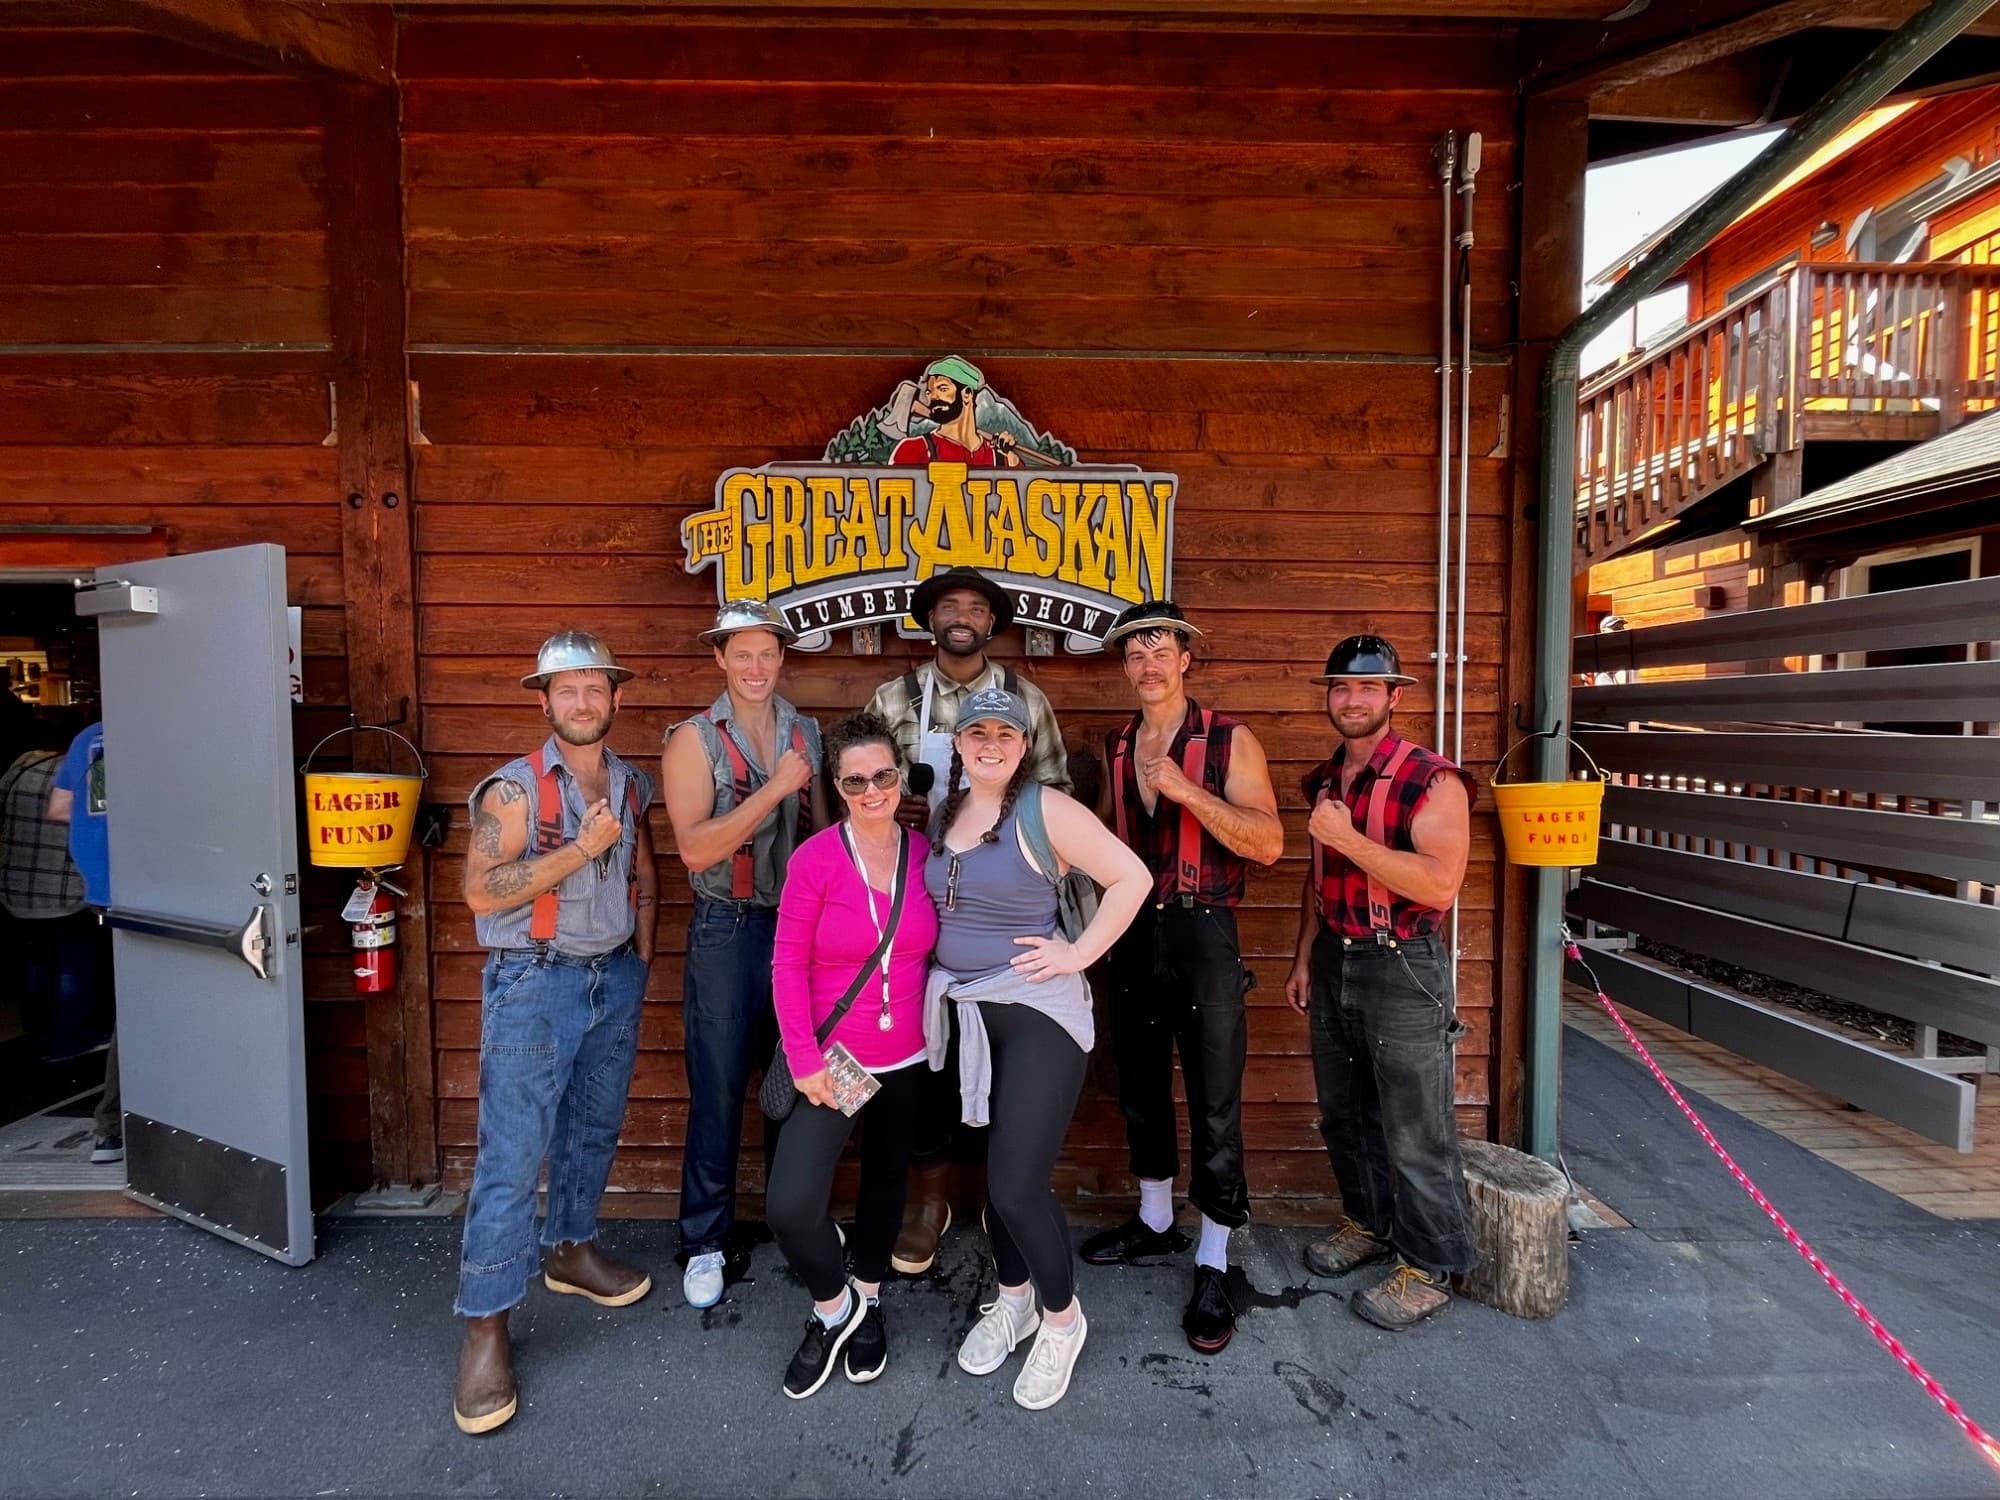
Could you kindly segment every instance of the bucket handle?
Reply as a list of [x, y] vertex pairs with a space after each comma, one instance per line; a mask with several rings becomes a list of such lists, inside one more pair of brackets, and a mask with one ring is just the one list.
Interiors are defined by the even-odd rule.
[[1588, 763], [1592, 772], [1599, 780], [1608, 782], [1608, 775], [1604, 772], [1581, 744], [1558, 728], [1526, 735], [1507, 750], [1496, 763], [1488, 784], [1499, 784], [1500, 771], [1510, 757], [1523, 746], [1541, 738], [1561, 738], [1578, 752]]
[[313, 747], [300, 767], [301, 775], [310, 774], [310, 767], [313, 757], [327, 742], [341, 734], [368, 732], [378, 732], [386, 734], [405, 745], [417, 762], [419, 777], [427, 779], [428, 773], [417, 747], [408, 739], [387, 726], [350, 724], [336, 729], [327, 735]]

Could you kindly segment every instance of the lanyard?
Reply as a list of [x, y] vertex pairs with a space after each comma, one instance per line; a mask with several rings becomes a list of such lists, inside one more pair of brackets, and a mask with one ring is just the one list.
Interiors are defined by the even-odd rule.
[[[893, 955], [893, 942], [884, 942], [884, 926], [875, 904], [876, 892], [869, 880], [850, 822], [842, 822], [842, 834], [857, 873], [861, 878], [867, 910], [881, 950], [879, 964], [881, 975], [881, 1006], [877, 1028], [885, 1032], [892, 1029], [893, 1023], [890, 1006], [890, 973]], [[891, 887], [889, 892], [890, 910], [894, 910], [900, 886], [901, 862], [899, 858], [892, 866]], [[899, 834], [907, 839], [907, 832], [899, 829]]]

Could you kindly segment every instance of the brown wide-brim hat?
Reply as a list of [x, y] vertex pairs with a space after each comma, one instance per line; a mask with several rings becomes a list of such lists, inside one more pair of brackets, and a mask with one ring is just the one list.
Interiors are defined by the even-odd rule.
[[1014, 601], [999, 584], [979, 571], [970, 568], [954, 567], [931, 577], [917, 586], [911, 598], [910, 615], [928, 629], [930, 613], [944, 593], [960, 590], [972, 591], [985, 598], [994, 612], [994, 634], [1008, 628], [1014, 621]]

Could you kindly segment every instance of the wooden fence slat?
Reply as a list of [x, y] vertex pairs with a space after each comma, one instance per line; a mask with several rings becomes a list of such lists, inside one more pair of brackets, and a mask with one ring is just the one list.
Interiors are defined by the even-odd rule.
[[1816, 854], [1854, 866], [1890, 872], [1916, 872], [1953, 880], [2000, 881], [2000, 824], [1963, 818], [1831, 807], [1758, 797], [1614, 786], [1607, 788], [1603, 813], [1607, 824], [1736, 839], [1791, 854]]

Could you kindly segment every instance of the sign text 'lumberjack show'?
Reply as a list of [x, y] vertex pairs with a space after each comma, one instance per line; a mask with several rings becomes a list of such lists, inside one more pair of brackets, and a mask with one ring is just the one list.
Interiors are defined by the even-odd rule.
[[1027, 423], [1010, 403], [988, 391], [978, 370], [960, 357], [934, 360], [920, 380], [905, 381], [886, 405], [858, 419], [828, 445], [823, 462], [730, 469], [717, 480], [714, 507], [682, 522], [687, 571], [715, 567], [718, 600], [767, 599], [800, 633], [800, 649], [825, 649], [834, 629], [893, 621], [909, 637], [924, 633], [907, 614], [915, 585], [954, 565], [982, 569], [1013, 594], [1018, 623], [1064, 634], [1071, 650], [1091, 650], [1127, 604], [1171, 596], [1172, 518], [1178, 478], [1129, 466], [1077, 463], [1073, 450]]

